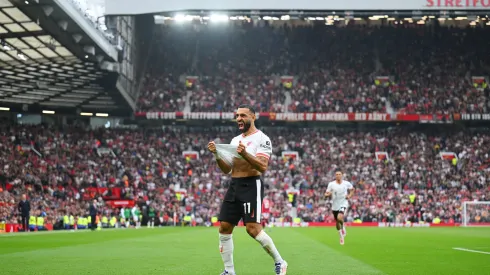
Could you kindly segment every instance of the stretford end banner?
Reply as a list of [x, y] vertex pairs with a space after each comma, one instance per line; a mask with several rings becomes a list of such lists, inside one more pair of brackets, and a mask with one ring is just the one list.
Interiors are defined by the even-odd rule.
[[[490, 121], [490, 114], [462, 114], [458, 113], [450, 114], [408, 114], [398, 113], [394, 114], [382, 113], [284, 113], [262, 112], [256, 115], [259, 120], [278, 121], [325, 121], [340, 122], [344, 121], [373, 122], [390, 122], [388, 121], [431, 123], [452, 123], [455, 121]], [[136, 112], [135, 117], [140, 119], [157, 120], [235, 120], [235, 113], [231, 112]]]
[[240, 1], [218, 0], [197, 0], [175, 1], [151, 0], [106, 0], [105, 5], [107, 15], [130, 15], [156, 13], [174, 11], [197, 10], [209, 10], [213, 11], [226, 10], [302, 10], [411, 10], [483, 10], [490, 9], [490, 0], [345, 0], [341, 1], [331, 0], [309, 0], [305, 1], [289, 0], [258, 0]]

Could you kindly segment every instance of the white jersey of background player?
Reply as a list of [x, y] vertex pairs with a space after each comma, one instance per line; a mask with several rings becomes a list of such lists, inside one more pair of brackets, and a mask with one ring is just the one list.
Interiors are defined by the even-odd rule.
[[340, 244], [343, 245], [344, 243], [344, 239], [346, 235], [346, 231], [344, 225], [344, 215], [346, 212], [349, 205], [348, 201], [354, 193], [354, 189], [353, 185], [349, 182], [342, 179], [343, 175], [341, 171], [337, 170], [335, 174], [336, 181], [329, 182], [325, 196], [327, 197], [332, 196], [332, 210], [334, 217], [336, 221], [336, 227], [339, 233], [340, 237]]

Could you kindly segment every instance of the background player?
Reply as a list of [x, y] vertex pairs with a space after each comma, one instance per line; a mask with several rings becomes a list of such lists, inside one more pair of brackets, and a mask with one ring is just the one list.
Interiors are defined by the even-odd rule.
[[233, 246], [232, 233], [234, 228], [242, 218], [246, 226], [247, 233], [263, 246], [265, 251], [275, 260], [275, 274], [285, 275], [287, 270], [287, 263], [282, 258], [271, 239], [263, 229], [260, 223], [261, 219], [262, 203], [264, 188], [260, 176], [268, 169], [268, 162], [272, 152], [271, 142], [268, 136], [256, 128], [254, 122], [256, 118], [254, 108], [248, 105], [240, 105], [237, 110], [236, 121], [242, 134], [232, 139], [231, 144], [237, 146], [237, 152], [242, 158], [234, 158], [231, 165], [218, 156], [215, 142], [208, 143], [208, 150], [214, 154], [218, 165], [225, 174], [232, 173], [232, 179], [222, 204], [219, 216], [220, 226], [219, 230], [220, 240], [220, 251], [226, 270], [221, 274], [235, 274], [233, 259]]
[[262, 207], [262, 225], [265, 229], [267, 227], [270, 221], [270, 217], [271, 203], [273, 203], [269, 200], [268, 196], [265, 196], [263, 200]]
[[135, 226], [136, 229], [139, 229], [141, 226], [140, 216], [141, 212], [138, 205], [136, 204], [135, 204], [131, 211], [131, 212]]
[[344, 225], [344, 216], [347, 211], [348, 205], [348, 200], [353, 196], [354, 192], [353, 185], [349, 182], [342, 179], [343, 175], [340, 170], [336, 170], [335, 175], [335, 181], [329, 182], [325, 196], [327, 197], [332, 196], [332, 208], [334, 217], [336, 221], [336, 227], [339, 233], [340, 237], [340, 244], [343, 245], [344, 243], [344, 239], [346, 235], [346, 231]]

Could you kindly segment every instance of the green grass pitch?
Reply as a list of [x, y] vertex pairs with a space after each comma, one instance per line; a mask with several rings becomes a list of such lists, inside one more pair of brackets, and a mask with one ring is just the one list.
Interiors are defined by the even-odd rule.
[[[138, 230], [132, 229], [105, 230], [92, 232], [54, 232], [26, 234], [0, 235], [0, 274], [10, 275], [17, 274], [29, 275], [106, 274], [217, 275], [223, 270], [219, 252], [217, 228], [161, 228], [149, 229], [143, 228]], [[423, 275], [432, 274], [490, 274], [490, 228], [348, 228], [345, 246], [340, 246], [336, 230], [330, 226], [326, 228], [274, 228], [269, 232], [282, 255], [289, 263], [288, 275], [329, 274], [356, 275], [371, 274]], [[257, 243], [246, 234], [244, 228], [240, 227], [234, 232], [236, 270], [238, 275], [250, 275], [273, 274], [273, 262]], [[457, 250], [453, 248], [461, 248], [472, 251]]]

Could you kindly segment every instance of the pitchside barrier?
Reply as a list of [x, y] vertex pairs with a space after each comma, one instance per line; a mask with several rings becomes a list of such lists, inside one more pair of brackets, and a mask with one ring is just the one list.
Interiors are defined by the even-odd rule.
[[[21, 231], [23, 230], [19, 224], [4, 224], [0, 223], [0, 234], [7, 233], [15, 233]], [[53, 230], [53, 225], [51, 224], [45, 224], [45, 228], [48, 232], [49, 231]], [[33, 230], [36, 231], [38, 230]]]

